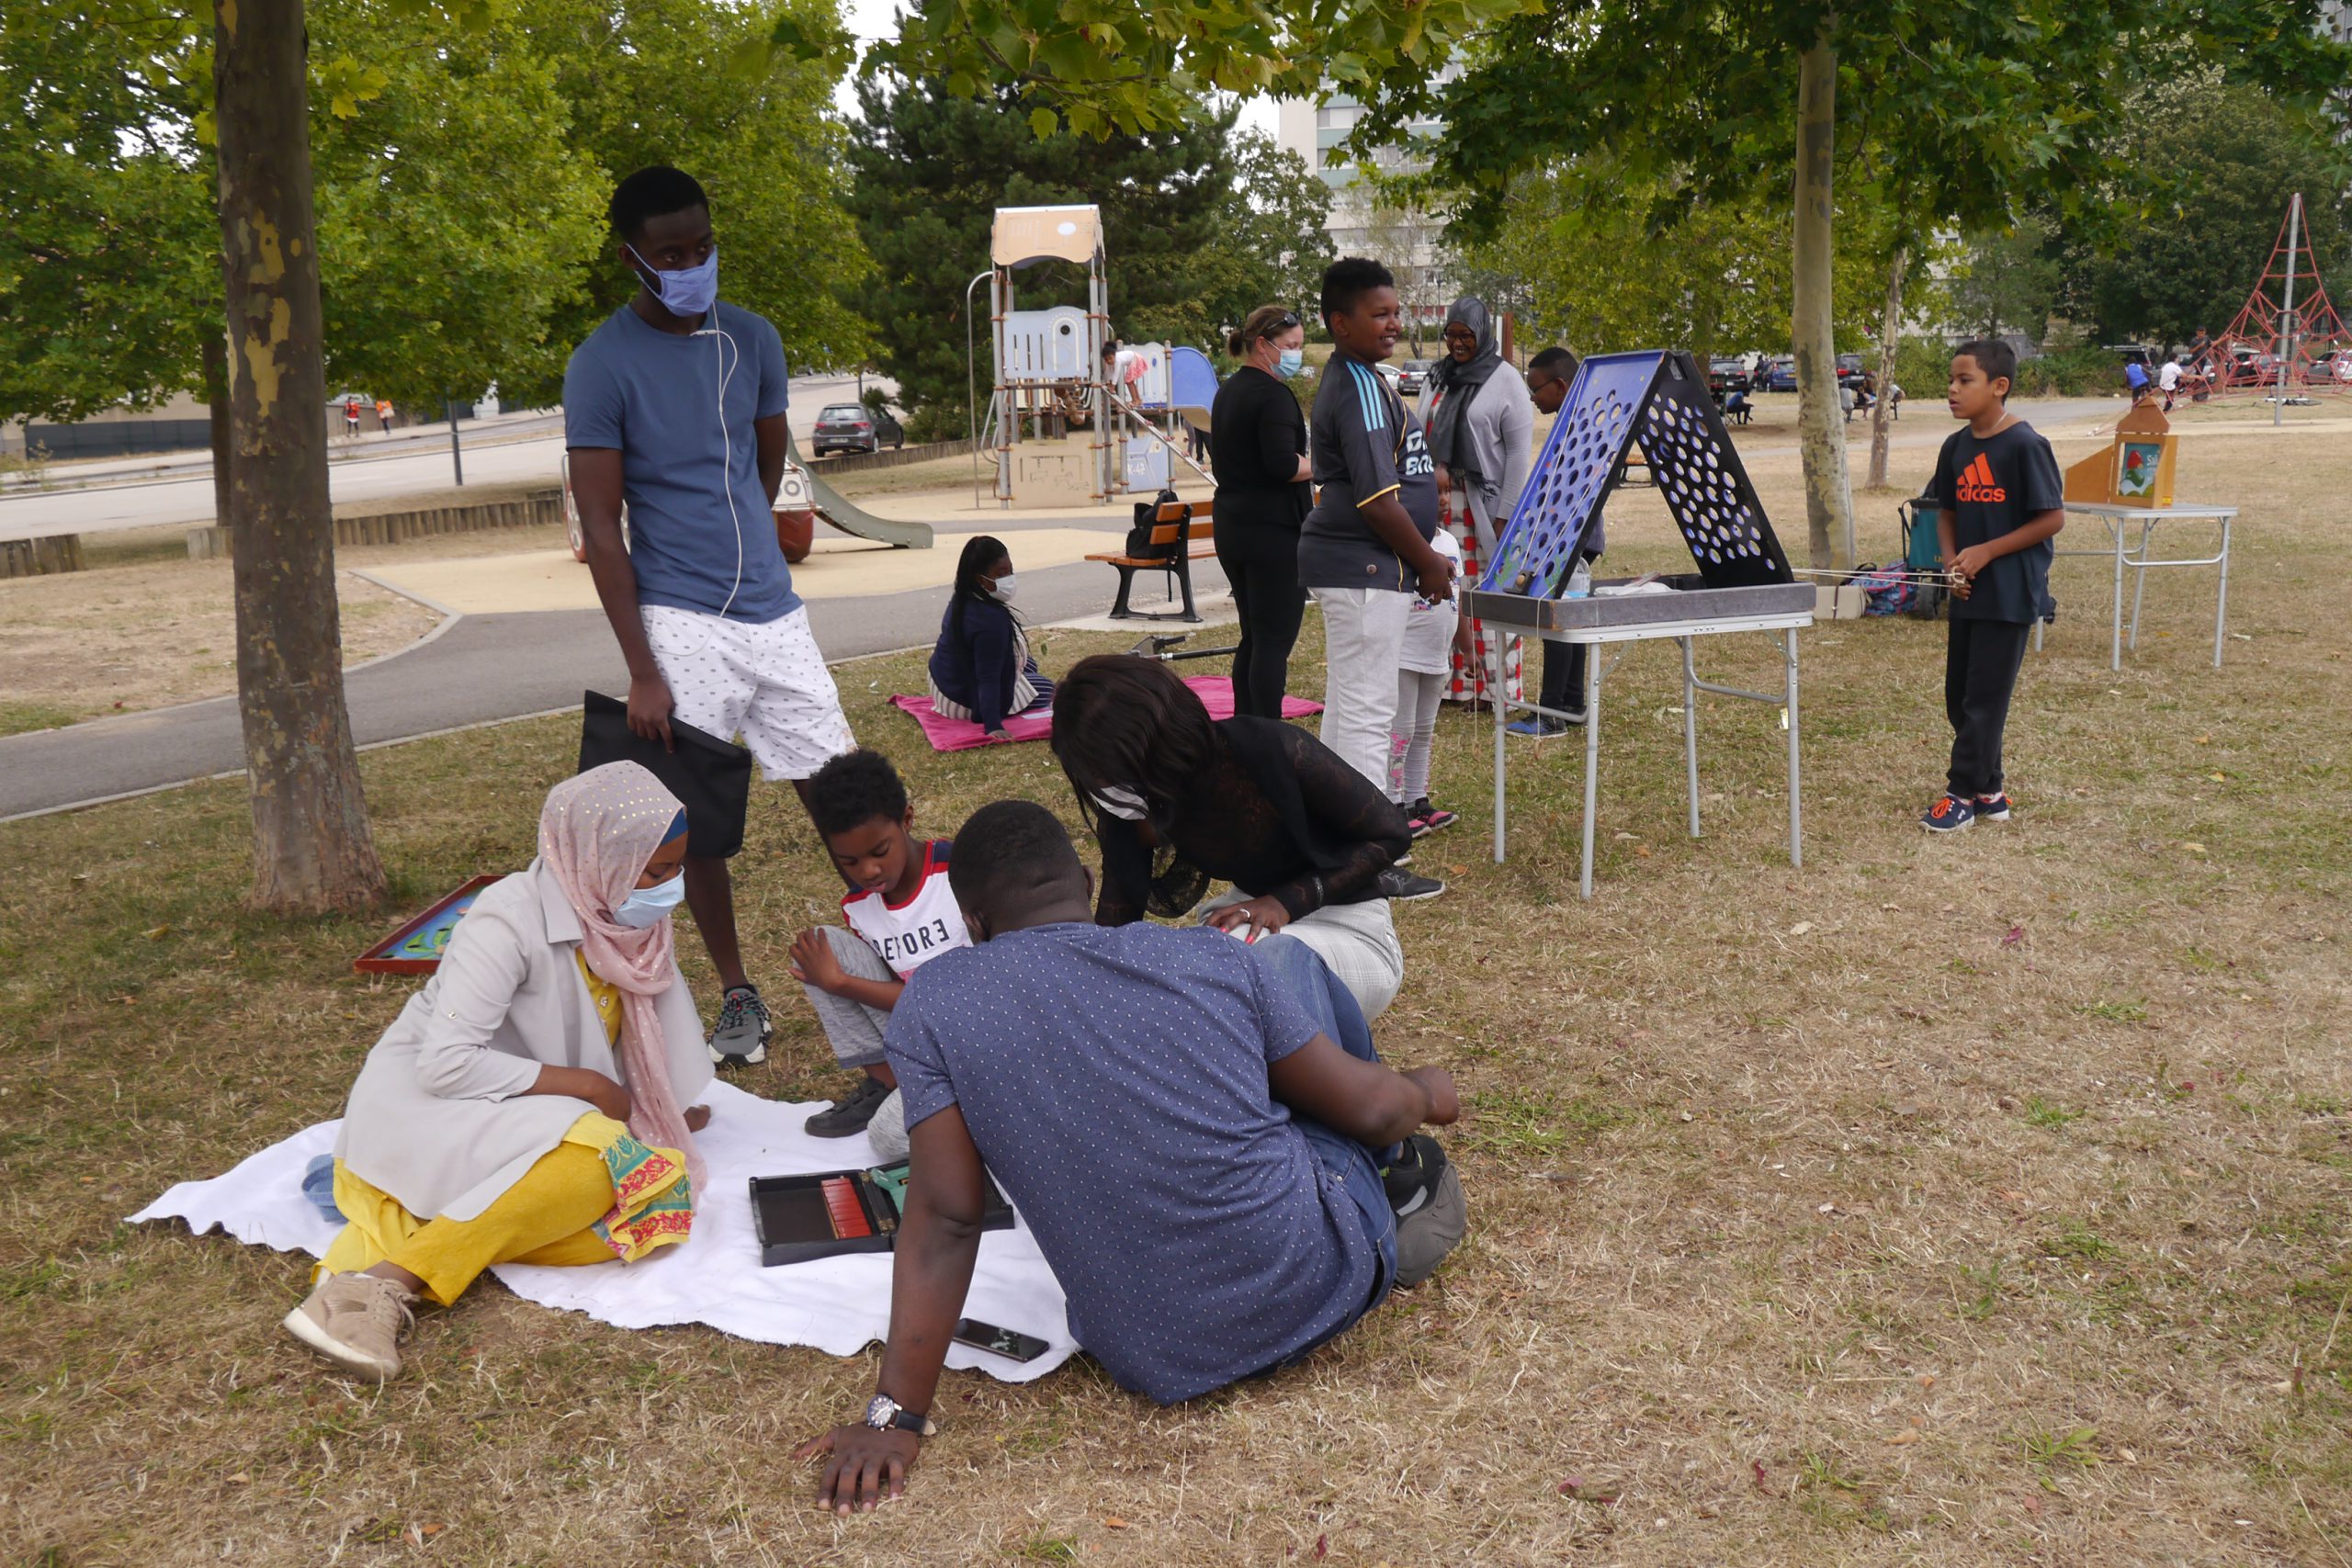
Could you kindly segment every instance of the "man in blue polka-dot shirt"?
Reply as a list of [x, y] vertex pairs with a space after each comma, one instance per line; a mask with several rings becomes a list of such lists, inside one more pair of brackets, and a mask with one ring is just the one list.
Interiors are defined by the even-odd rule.
[[885, 1044], [902, 1089], [914, 1170], [896, 1250], [891, 1326], [876, 1398], [865, 1424], [842, 1427], [803, 1450], [831, 1452], [820, 1500], [845, 1511], [898, 1493], [911, 1462], [977, 1257], [986, 1168], [1012, 1199], [1064, 1290], [1071, 1333], [1123, 1386], [1170, 1404], [1295, 1361], [1356, 1322], [1397, 1283], [1417, 1284], [1462, 1235], [1464, 1208], [1458, 1175], [1420, 1126], [1455, 1121], [1457, 1095], [1443, 1069], [1381, 1066], [1353, 998], [1302, 942], [1278, 933], [1252, 945], [1213, 928], [1092, 924], [1091, 879], [1053, 814], [1032, 802], [1004, 801], [982, 808], [954, 840], [950, 879], [978, 946], [943, 953], [921, 969], [893, 1012]]

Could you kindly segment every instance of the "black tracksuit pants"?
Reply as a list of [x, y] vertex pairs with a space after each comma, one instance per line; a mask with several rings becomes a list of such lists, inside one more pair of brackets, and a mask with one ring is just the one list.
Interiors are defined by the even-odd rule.
[[1954, 617], [1951, 622], [1945, 691], [1947, 712], [1954, 735], [1949, 774], [1949, 793], [1964, 800], [2003, 793], [2003, 748], [2006, 721], [2030, 631], [2030, 624]]

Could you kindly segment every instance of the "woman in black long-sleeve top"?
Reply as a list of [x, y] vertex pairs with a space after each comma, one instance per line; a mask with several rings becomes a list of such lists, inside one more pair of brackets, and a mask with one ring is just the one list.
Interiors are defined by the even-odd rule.
[[1263, 306], [1250, 313], [1240, 331], [1228, 338], [1228, 350], [1245, 363], [1218, 390], [1211, 412], [1211, 449], [1217, 487], [1214, 502], [1216, 553], [1232, 588], [1240, 622], [1240, 644], [1231, 664], [1235, 710], [1239, 715], [1280, 719], [1291, 654], [1300, 625], [1304, 598], [1297, 576], [1298, 531], [1312, 504], [1306, 419], [1285, 379], [1298, 373], [1305, 334], [1297, 315], [1280, 306]]

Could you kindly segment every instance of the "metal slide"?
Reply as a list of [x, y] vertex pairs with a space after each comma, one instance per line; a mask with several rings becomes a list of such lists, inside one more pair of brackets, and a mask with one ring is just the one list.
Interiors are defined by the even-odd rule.
[[929, 549], [934, 547], [933, 529], [921, 523], [890, 521], [874, 517], [842, 497], [797, 453], [797, 445], [787, 434], [787, 456], [807, 473], [815, 500], [815, 511], [823, 522], [849, 535], [905, 548]]

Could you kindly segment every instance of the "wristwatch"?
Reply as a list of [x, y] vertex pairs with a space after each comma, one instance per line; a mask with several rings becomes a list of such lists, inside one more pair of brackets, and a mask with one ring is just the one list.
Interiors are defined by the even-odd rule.
[[877, 1430], [903, 1429], [926, 1438], [936, 1433], [936, 1427], [926, 1416], [906, 1410], [886, 1393], [877, 1393], [866, 1407], [863, 1424]]

